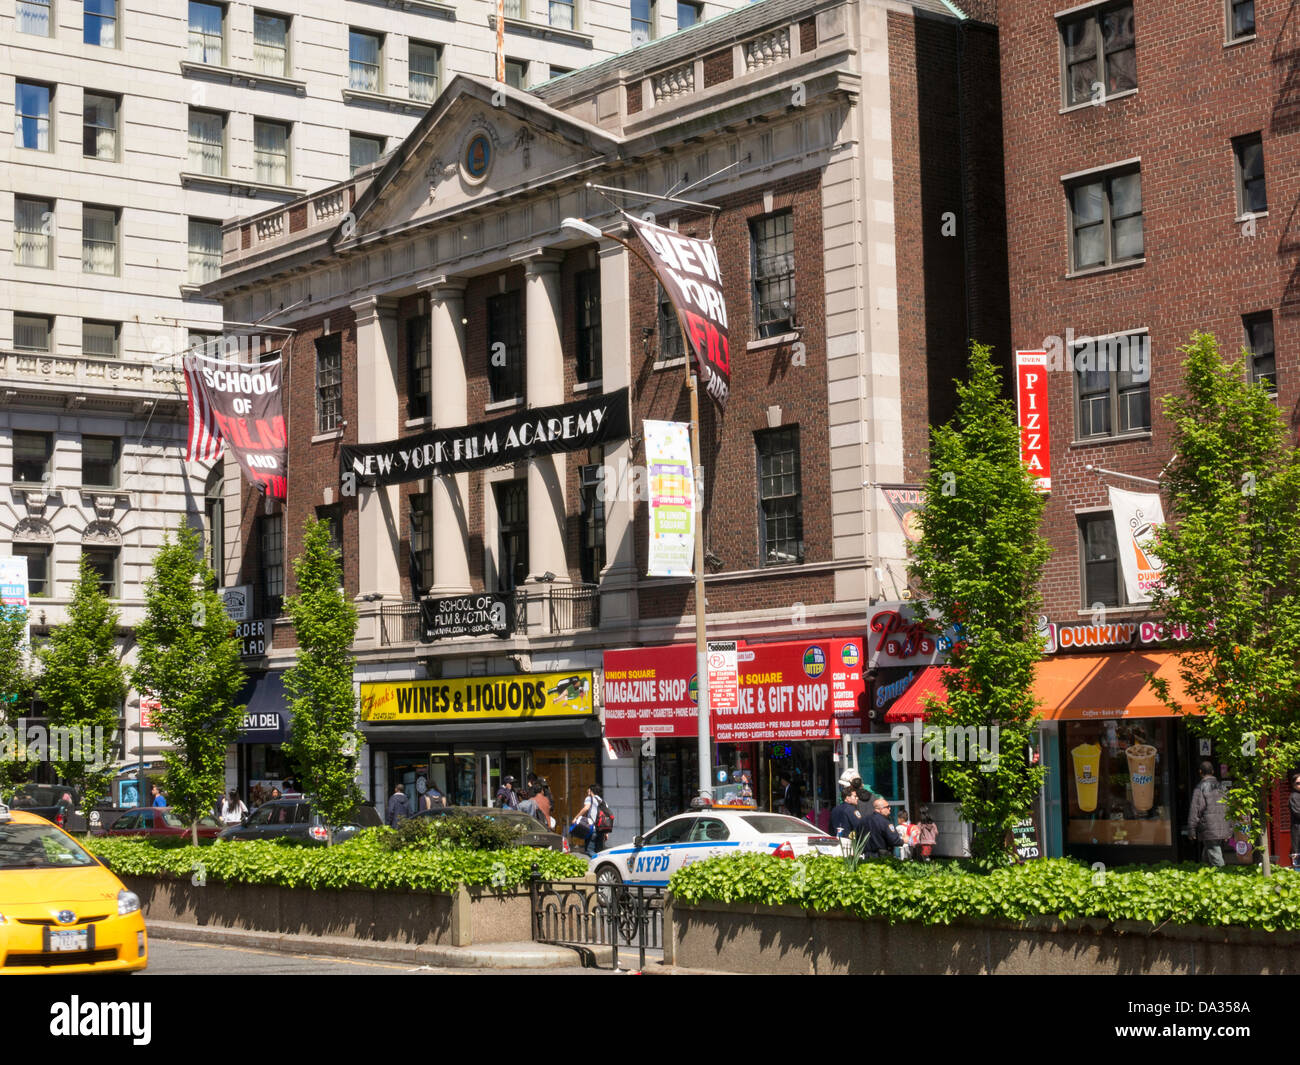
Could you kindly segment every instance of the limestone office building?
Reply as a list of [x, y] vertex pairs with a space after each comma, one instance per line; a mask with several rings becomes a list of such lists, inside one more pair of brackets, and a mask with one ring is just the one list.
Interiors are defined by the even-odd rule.
[[[456, 803], [490, 802], [502, 776], [547, 775], [562, 818], [574, 814], [588, 783], [601, 781], [627, 835], [684, 806], [697, 779], [693, 738], [665, 736], [651, 764], [634, 742], [609, 740], [602, 726], [604, 654], [690, 643], [694, 608], [690, 579], [646, 577], [647, 505], [625, 473], [645, 464], [643, 420], [688, 420], [684, 346], [672, 309], [644, 264], [613, 239], [592, 240], [560, 226], [570, 216], [624, 237], [624, 221], [587, 182], [630, 190], [627, 206], [685, 234], [708, 235], [707, 213], [635, 195], [692, 187], [686, 197], [720, 206], [714, 228], [730, 323], [731, 393], [725, 411], [700, 397], [709, 635], [758, 647], [865, 639], [869, 603], [903, 593], [904, 538], [877, 485], [915, 481], [925, 467], [926, 423], [947, 418], [969, 335], [1008, 349], [996, 30], [938, 0], [764, 0], [524, 92], [465, 76], [454, 78], [403, 143], [349, 180], [224, 227], [221, 277], [203, 288], [232, 321], [263, 321], [294, 331], [283, 347], [289, 443], [287, 504], [270, 507], [246, 486], [225, 563], [227, 583], [246, 585], [267, 634], [250, 709], [284, 717], [279, 675], [294, 659], [293, 629], [279, 615], [307, 516], [330, 520], [343, 563], [344, 588], [361, 612], [354, 658], [367, 743], [359, 767], [363, 789], [378, 805], [396, 784], [434, 783]], [[340, 478], [341, 450], [524, 417], [531, 409], [605, 402], [626, 405], [629, 434], [572, 450], [435, 477], [350, 485]], [[801, 769], [815, 805], [829, 806], [848, 736], [813, 730], [797, 742], [718, 745], [718, 766], [750, 771], [765, 806], [780, 768]], [[515, 615], [506, 635], [423, 639], [422, 598], [505, 595]], [[285, 769], [272, 735], [268, 744], [243, 744], [230, 783], [270, 780]]]

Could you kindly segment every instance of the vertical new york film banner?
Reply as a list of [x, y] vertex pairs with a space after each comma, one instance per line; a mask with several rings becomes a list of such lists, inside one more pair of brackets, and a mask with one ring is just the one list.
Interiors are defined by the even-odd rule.
[[282, 360], [254, 364], [223, 361], [188, 353], [183, 360], [189, 404], [188, 460], [219, 457], [222, 443], [230, 446], [249, 483], [268, 496], [281, 501], [286, 499], [287, 438], [282, 400]]
[[695, 523], [695, 493], [688, 424], [684, 423], [647, 420], [643, 422], [650, 498], [647, 576], [674, 576], [691, 575], [693, 571]]
[[1047, 356], [1045, 351], [1016, 351], [1015, 356], [1018, 419], [1021, 438], [1020, 459], [1027, 465], [1039, 491], [1051, 492], [1051, 465], [1047, 378]]
[[720, 408], [725, 409], [730, 389], [730, 368], [728, 322], [717, 250], [712, 240], [690, 237], [625, 214], [625, 218], [640, 238], [646, 257], [678, 314], [685, 338], [705, 388]]

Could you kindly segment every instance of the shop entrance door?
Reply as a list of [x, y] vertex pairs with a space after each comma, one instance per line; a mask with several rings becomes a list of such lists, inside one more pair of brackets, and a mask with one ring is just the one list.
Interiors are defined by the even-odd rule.
[[557, 831], [563, 832], [585, 803], [587, 789], [596, 779], [596, 760], [594, 752], [588, 749], [568, 749], [564, 750], [536, 750], [532, 752], [533, 772], [547, 780], [552, 793], [552, 815], [557, 819]]
[[452, 760], [453, 771], [452, 788], [448, 804], [458, 806], [469, 806], [480, 805], [480, 797], [478, 785], [478, 775], [476, 769], [476, 757], [472, 754], [456, 754]]
[[863, 737], [855, 745], [855, 768], [864, 785], [876, 794], [882, 796], [893, 805], [901, 804], [910, 810], [910, 791], [906, 763], [893, 758], [894, 739], [888, 736], [875, 737]]

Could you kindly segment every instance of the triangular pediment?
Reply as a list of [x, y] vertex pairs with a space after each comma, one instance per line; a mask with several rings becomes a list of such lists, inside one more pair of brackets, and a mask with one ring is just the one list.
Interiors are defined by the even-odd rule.
[[390, 158], [357, 203], [353, 225], [338, 234], [344, 244], [404, 228], [573, 177], [618, 155], [620, 138], [549, 108], [530, 95], [459, 75]]

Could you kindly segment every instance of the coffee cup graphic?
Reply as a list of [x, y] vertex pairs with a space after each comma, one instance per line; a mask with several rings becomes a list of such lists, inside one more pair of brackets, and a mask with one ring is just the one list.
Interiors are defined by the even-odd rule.
[[1077, 801], [1082, 812], [1094, 812], [1097, 807], [1101, 748], [1099, 744], [1085, 744], [1074, 747], [1071, 751], [1073, 762]]
[[1125, 753], [1128, 761], [1133, 806], [1137, 812], [1142, 813], [1150, 810], [1154, 804], [1154, 791], [1157, 750], [1152, 745], [1136, 744], [1127, 748]]

